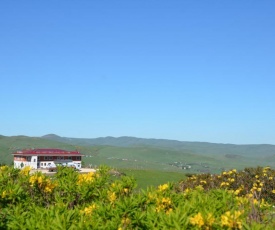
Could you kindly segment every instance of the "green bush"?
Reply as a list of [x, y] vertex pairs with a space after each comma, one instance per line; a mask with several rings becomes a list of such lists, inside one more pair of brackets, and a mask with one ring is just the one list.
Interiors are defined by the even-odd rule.
[[[122, 175], [119, 179], [112, 178], [109, 167], [101, 167], [95, 173], [81, 174], [69, 168], [60, 169], [56, 174], [50, 177], [40, 173], [29, 174], [29, 167], [20, 170], [5, 166], [1, 166], [0, 171], [0, 229], [115, 229], [241, 229], [275, 229], [275, 223], [273, 216], [273, 182], [266, 184], [270, 177], [275, 176], [270, 168], [247, 169], [243, 172], [238, 173], [234, 170], [218, 175], [199, 175], [190, 177], [186, 180], [175, 185], [171, 184], [163, 184], [156, 188], [149, 188], [140, 192], [133, 191], [136, 185], [134, 178]], [[245, 180], [254, 178], [254, 182]], [[220, 184], [229, 182], [225, 186]], [[257, 189], [261, 188], [260, 194]]]

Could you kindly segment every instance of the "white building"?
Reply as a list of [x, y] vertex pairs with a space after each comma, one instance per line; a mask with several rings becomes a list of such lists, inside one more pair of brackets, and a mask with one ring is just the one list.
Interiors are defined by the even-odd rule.
[[12, 153], [14, 157], [14, 167], [17, 168], [22, 168], [26, 166], [29, 166], [35, 169], [40, 168], [47, 168], [48, 165], [52, 163], [57, 163], [72, 162], [78, 165], [79, 168], [81, 168], [81, 163], [83, 154], [77, 151], [70, 151], [58, 149], [28, 149], [24, 150], [20, 150], [14, 153]]

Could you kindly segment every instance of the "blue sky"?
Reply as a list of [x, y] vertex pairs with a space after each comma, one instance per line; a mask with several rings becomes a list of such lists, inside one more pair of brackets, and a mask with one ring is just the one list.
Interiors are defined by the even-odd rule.
[[39, 136], [51, 133], [69, 137], [133, 136], [137, 137], [174, 139], [185, 141], [200, 141], [220, 143], [251, 144], [275, 144], [275, 26], [274, 1], [159, 1], [149, 0], [129, 1], [90, 1], [51, 0], [47, 1], [1, 1], [0, 6], [0, 96], [1, 103], [0, 122], [0, 134], [8, 136], [17, 135]]

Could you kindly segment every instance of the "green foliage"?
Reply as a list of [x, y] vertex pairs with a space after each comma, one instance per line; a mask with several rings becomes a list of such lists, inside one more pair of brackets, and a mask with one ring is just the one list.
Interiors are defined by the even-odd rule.
[[246, 168], [242, 171], [239, 172], [235, 169], [223, 172], [217, 175], [205, 174], [195, 175], [189, 176], [187, 180], [180, 182], [176, 188], [179, 191], [184, 191], [187, 189], [197, 188], [195, 187], [200, 186], [205, 190], [218, 189], [222, 188], [233, 192], [237, 195], [242, 196], [247, 196], [252, 197], [258, 200], [264, 199], [270, 202], [275, 203], [275, 171], [269, 167], [258, 167], [256, 168]]
[[[69, 168], [61, 168], [57, 173], [50, 177], [40, 173], [29, 174], [29, 167], [20, 170], [5, 166], [1, 166], [0, 171], [0, 229], [113, 229], [236, 229], [274, 229], [275, 223], [273, 216], [273, 190], [269, 191], [273, 185], [262, 187], [266, 193], [272, 195], [268, 201], [262, 199], [262, 195], [250, 197], [247, 193], [236, 193], [235, 187], [226, 188], [218, 186], [214, 187], [215, 183], [210, 175], [202, 175], [190, 177], [183, 182], [175, 185], [170, 183], [160, 185], [156, 188], [151, 187], [146, 190], [135, 192], [136, 183], [134, 177], [122, 176], [116, 180], [111, 176], [110, 169], [102, 166], [94, 173], [81, 174]], [[249, 178], [263, 180], [266, 176], [270, 177], [275, 172], [268, 168], [259, 168], [255, 169], [248, 169], [240, 174], [233, 170], [217, 176], [218, 183], [235, 179], [243, 183]]]

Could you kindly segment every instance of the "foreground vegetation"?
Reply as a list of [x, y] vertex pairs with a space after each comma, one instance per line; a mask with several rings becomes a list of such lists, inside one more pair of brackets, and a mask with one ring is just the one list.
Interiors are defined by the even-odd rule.
[[60, 169], [54, 176], [48, 177], [41, 173], [30, 174], [29, 167], [21, 170], [6, 166], [2, 166], [0, 170], [0, 229], [7, 229], [146, 229], [275, 229], [273, 205], [275, 201], [275, 171], [269, 168], [252, 168], [239, 172], [232, 170], [216, 176], [206, 175], [191, 176], [186, 180], [176, 184], [164, 184], [154, 188], [150, 188], [138, 192], [134, 189], [136, 185], [134, 178], [126, 176], [114, 178], [107, 167], [100, 167], [96, 173], [80, 174], [69, 168]]

